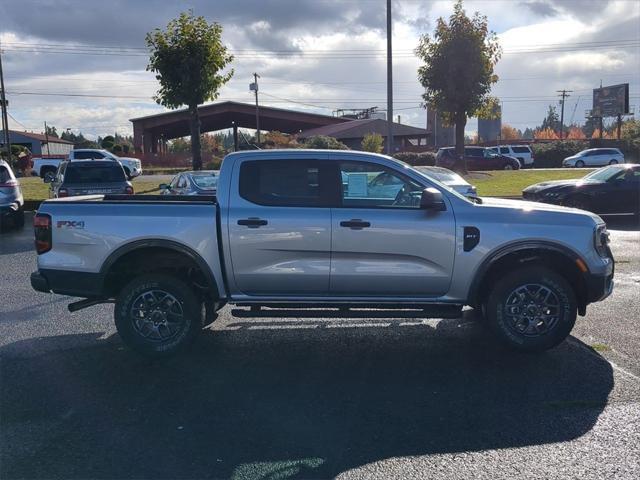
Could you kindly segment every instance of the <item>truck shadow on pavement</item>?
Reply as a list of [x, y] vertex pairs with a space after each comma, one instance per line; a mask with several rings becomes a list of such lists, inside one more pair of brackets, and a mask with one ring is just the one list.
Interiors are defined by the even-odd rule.
[[502, 350], [479, 325], [460, 319], [427, 324], [300, 329], [279, 324], [277, 330], [208, 330], [189, 352], [168, 360], [152, 362], [125, 349], [116, 334], [104, 340], [99, 333], [33, 339], [9, 345], [0, 351], [2, 358], [2, 453], [0, 477], [5, 478], [330, 478], [352, 468], [393, 457], [517, 447], [572, 440], [590, 431], [605, 406], [614, 381], [611, 365], [575, 338], [542, 355], [519, 355]]

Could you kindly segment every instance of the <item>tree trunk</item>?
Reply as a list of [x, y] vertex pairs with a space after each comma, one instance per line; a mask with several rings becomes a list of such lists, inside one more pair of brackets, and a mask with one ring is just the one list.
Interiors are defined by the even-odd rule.
[[463, 174], [468, 174], [466, 160], [464, 155], [465, 133], [465, 128], [467, 120], [465, 113], [457, 115], [455, 121], [455, 149], [457, 160], [455, 164], [456, 165], [455, 170]]
[[192, 166], [193, 170], [202, 170], [201, 142], [200, 139], [200, 120], [197, 105], [189, 105], [190, 121], [191, 140], [192, 162]]

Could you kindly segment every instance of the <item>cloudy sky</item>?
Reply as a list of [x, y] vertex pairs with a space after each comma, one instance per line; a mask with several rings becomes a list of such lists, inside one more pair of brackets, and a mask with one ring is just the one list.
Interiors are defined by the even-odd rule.
[[[236, 57], [234, 77], [222, 91], [219, 100], [253, 101], [248, 86], [254, 71], [261, 75], [261, 100], [263, 104], [330, 114], [337, 108], [360, 108], [386, 105], [385, 0], [128, 0], [1, 0], [0, 5], [0, 37], [12, 128], [41, 131], [43, 122], [93, 137], [114, 132], [131, 133], [130, 118], [163, 111], [151, 98], [157, 85], [153, 75], [145, 71], [148, 56], [144, 44], [145, 33], [166, 23], [187, 8], [223, 25], [224, 39]], [[591, 108], [591, 89], [601, 84], [630, 83], [631, 106], [640, 107], [640, 3], [636, 0], [512, 0], [466, 1], [465, 8], [469, 14], [476, 10], [488, 16], [490, 26], [498, 35], [505, 54], [496, 68], [500, 78], [492, 93], [503, 101], [503, 122], [522, 129], [540, 124], [549, 104], [557, 104], [557, 89], [573, 90], [566, 107], [566, 117], [582, 124], [586, 109]], [[431, 33], [438, 17], [451, 15], [453, 1], [394, 0], [394, 109], [404, 123], [423, 126], [426, 112], [419, 107], [421, 88], [415, 75], [419, 63], [412, 52], [421, 33]], [[468, 132], [476, 129], [476, 121], [469, 121]]]

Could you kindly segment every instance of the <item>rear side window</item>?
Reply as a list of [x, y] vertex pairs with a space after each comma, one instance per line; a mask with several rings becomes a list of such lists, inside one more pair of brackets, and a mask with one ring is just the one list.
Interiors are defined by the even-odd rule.
[[484, 155], [484, 149], [480, 148], [466, 148], [465, 151], [465, 155], [471, 157], [483, 157]]
[[[500, 153], [503, 154], [510, 154], [509, 147], [501, 147], [500, 149]], [[515, 152], [516, 152], [515, 148], [514, 151]]]
[[84, 159], [103, 159], [104, 157], [105, 156], [101, 153], [97, 152], [75, 152], [73, 157], [77, 160]]
[[531, 151], [529, 147], [512, 147], [514, 153], [531, 153]]
[[241, 165], [239, 189], [241, 197], [253, 203], [268, 206], [301, 207], [321, 207], [330, 205], [331, 189], [331, 177], [329, 166], [316, 161], [298, 160], [263, 160], [245, 162]]
[[106, 183], [125, 182], [125, 176], [122, 167], [114, 162], [112, 165], [79, 165], [69, 164], [64, 173], [64, 183], [69, 184], [94, 183]]

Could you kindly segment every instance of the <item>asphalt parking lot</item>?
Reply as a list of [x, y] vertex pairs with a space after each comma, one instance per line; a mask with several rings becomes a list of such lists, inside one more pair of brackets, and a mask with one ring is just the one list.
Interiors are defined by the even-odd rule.
[[519, 355], [501, 349], [468, 312], [456, 320], [384, 319], [249, 319], [232, 317], [228, 307], [189, 353], [166, 361], [151, 363], [126, 349], [115, 332], [110, 305], [102, 305], [71, 314], [66, 310], [69, 298], [33, 292], [27, 276], [36, 268], [30, 227], [0, 237], [0, 478], [236, 478], [240, 479], [351, 478], [640, 478], [640, 228], [628, 222], [610, 222], [616, 267], [616, 288], [609, 300], [589, 307], [587, 317], [580, 318], [569, 341], [542, 355]]

